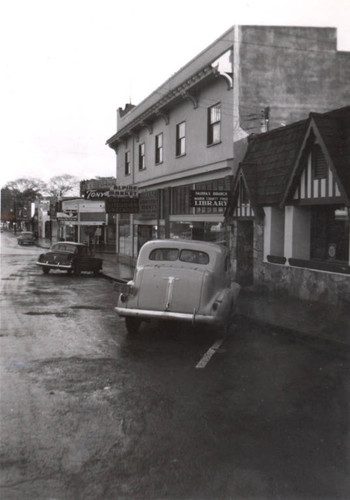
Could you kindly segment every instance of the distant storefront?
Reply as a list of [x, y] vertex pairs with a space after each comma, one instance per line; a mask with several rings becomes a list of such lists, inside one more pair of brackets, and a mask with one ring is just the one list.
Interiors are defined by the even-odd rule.
[[105, 233], [106, 221], [105, 205], [104, 201], [92, 201], [79, 198], [79, 199], [62, 200], [61, 212], [57, 212], [56, 217], [58, 225], [58, 240], [75, 241], [85, 243], [91, 246], [102, 245], [105, 243], [106, 231]]

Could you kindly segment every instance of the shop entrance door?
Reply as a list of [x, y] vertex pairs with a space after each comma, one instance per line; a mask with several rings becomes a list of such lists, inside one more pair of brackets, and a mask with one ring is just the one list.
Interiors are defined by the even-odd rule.
[[138, 253], [143, 244], [150, 240], [152, 240], [152, 225], [138, 225], [137, 233], [138, 237]]
[[237, 226], [237, 270], [236, 281], [242, 286], [248, 286], [253, 284], [253, 221], [240, 221], [239, 219]]

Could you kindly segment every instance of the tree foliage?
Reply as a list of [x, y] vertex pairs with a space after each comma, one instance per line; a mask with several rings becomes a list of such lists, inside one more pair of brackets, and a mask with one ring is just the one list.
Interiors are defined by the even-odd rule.
[[78, 190], [79, 186], [79, 179], [76, 177], [68, 174], [65, 174], [52, 177], [49, 182], [46, 191], [52, 196], [61, 197], [73, 190]]
[[75, 191], [76, 196], [79, 192], [79, 179], [73, 175], [63, 174], [51, 178], [48, 183], [36, 178], [19, 178], [13, 181], [8, 182], [4, 187], [5, 189], [9, 189], [17, 198], [30, 201], [34, 201], [36, 197], [41, 197], [45, 195], [60, 197], [64, 196], [71, 191]]
[[18, 200], [22, 199], [24, 201], [34, 201], [38, 196], [41, 197], [46, 188], [46, 183], [36, 178], [20, 178], [9, 182], [5, 185], [5, 189], [8, 189], [16, 196]]

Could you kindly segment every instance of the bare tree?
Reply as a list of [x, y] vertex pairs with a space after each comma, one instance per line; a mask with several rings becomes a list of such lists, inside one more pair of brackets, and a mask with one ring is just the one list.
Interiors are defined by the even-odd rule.
[[79, 179], [76, 177], [69, 174], [64, 174], [62, 175], [55, 176], [50, 179], [47, 189], [47, 192], [52, 196], [61, 197], [73, 190], [75, 191], [79, 191]]
[[13, 181], [9, 181], [4, 187], [8, 189], [15, 194], [20, 195], [25, 198], [29, 198], [32, 202], [38, 196], [42, 196], [42, 194], [47, 188], [46, 183], [36, 178], [19, 178]]

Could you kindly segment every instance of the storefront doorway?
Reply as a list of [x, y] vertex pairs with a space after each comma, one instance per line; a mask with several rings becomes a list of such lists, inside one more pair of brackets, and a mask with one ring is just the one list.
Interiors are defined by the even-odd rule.
[[237, 220], [237, 268], [236, 281], [242, 286], [248, 286], [253, 284], [253, 240], [254, 230], [253, 221], [250, 220], [246, 221]]
[[138, 253], [143, 244], [150, 240], [152, 240], [152, 232], [153, 226], [151, 225], [138, 225], [137, 228], [137, 235], [138, 249]]

